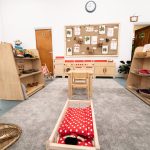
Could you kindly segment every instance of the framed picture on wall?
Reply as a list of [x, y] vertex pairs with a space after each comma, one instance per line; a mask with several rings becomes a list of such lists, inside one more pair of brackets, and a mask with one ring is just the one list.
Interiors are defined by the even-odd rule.
[[104, 45], [103, 47], [102, 45], [102, 54], [108, 54], [108, 45]]

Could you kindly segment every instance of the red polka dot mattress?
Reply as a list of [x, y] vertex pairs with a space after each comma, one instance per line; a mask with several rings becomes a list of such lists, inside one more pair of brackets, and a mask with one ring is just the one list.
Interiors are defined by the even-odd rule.
[[68, 107], [70, 108], [67, 108], [64, 119], [63, 120], [60, 125], [59, 130], [58, 128], [59, 138], [58, 143], [63, 144], [65, 144], [65, 140], [66, 136], [73, 135], [81, 138], [78, 138], [77, 145], [84, 146], [93, 146], [92, 139], [93, 141], [94, 135], [93, 127], [92, 112], [91, 107], [78, 108], [74, 108]]

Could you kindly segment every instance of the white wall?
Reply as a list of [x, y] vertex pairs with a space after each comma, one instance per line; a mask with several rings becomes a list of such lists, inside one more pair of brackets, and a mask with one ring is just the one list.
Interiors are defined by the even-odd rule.
[[[2, 10], [1, 8], [2, 13], [3, 29], [3, 41], [13, 42], [14, 40], [19, 39], [23, 42], [23, 46], [26, 48], [36, 48], [35, 41], [35, 33], [34, 28], [39, 27], [52, 27], [53, 35], [53, 44], [54, 56], [59, 55], [64, 55], [64, 49], [65, 45], [64, 40], [64, 25], [87, 24], [114, 23], [120, 23], [120, 44], [119, 57], [110, 57], [117, 61], [117, 65], [120, 60], [126, 60], [130, 59], [131, 51], [132, 40], [133, 28], [133, 23], [129, 23], [129, 17], [135, 14], [139, 16], [139, 22], [150, 22], [150, 16], [148, 12], [149, 8], [150, 2], [149, 0], [144, 0], [140, 1], [136, 0], [94, 0], [97, 4], [97, 8], [95, 12], [91, 14], [87, 13], [84, 8], [87, 0], [1, 0], [2, 4]], [[103, 57], [99, 59], [104, 59]], [[97, 57], [93, 59], [97, 59]]]

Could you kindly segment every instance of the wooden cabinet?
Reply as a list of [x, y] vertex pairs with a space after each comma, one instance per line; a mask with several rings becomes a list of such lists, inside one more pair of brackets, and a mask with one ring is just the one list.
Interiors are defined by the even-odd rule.
[[95, 77], [100, 76], [101, 76], [115, 77], [115, 63], [113, 62], [95, 62], [94, 65], [94, 75]]
[[94, 74], [95, 76], [99, 76], [100, 74], [100, 76], [104, 74], [104, 68], [99, 66], [95, 66], [94, 69]]
[[[11, 44], [4, 43], [6, 44], [0, 44], [0, 90], [0, 98], [6, 100], [24, 100], [39, 90], [44, 87], [44, 80], [43, 75], [41, 71], [41, 64], [39, 56], [37, 50], [32, 50], [33, 53], [37, 53], [35, 54], [39, 57], [31, 58], [15, 58], [13, 52], [13, 50]], [[27, 71], [32, 70], [32, 72], [21, 73], [21, 70]]]
[[64, 57], [57, 57], [54, 61], [54, 77], [59, 76], [65, 77], [64, 76], [64, 68], [65, 70], [64, 65]]
[[115, 77], [115, 63], [113, 62], [108, 62], [106, 59], [104, 62], [99, 60], [64, 60], [64, 57], [63, 60], [61, 60], [57, 58], [54, 61], [54, 76], [60, 76], [65, 77], [63, 76], [68, 76], [68, 71], [72, 70], [76, 70], [77, 68], [77, 70], [81, 69], [82, 71], [82, 69], [87, 70], [92, 70], [93, 72], [93, 76], [95, 77], [102, 76], [111, 77]]
[[144, 95], [137, 91], [140, 89], [149, 89], [150, 87], [150, 75], [139, 74], [138, 70], [143, 69], [150, 70], [150, 52], [142, 52], [143, 48], [144, 47], [137, 47], [135, 50], [135, 51], [131, 66], [127, 81], [127, 89], [137, 96], [138, 97], [145, 102], [150, 105], [150, 96], [149, 98], [144, 96]]

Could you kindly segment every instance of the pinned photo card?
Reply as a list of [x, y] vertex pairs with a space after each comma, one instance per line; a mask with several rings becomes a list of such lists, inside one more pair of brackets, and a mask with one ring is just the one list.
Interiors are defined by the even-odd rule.
[[72, 29], [66, 29], [66, 37], [72, 37]]
[[85, 31], [88, 32], [93, 32], [94, 31], [94, 27], [92, 26], [87, 26], [89, 27], [84, 27], [86, 28]]
[[113, 50], [117, 50], [117, 40], [116, 39], [112, 39], [110, 46], [110, 49]]
[[107, 36], [109, 37], [113, 37], [114, 35], [114, 28], [108, 28], [107, 31]]
[[86, 44], [90, 44], [90, 36], [85, 36], [84, 39], [84, 43]]
[[80, 45], [78, 44], [74, 44], [74, 53], [79, 53], [80, 51]]
[[74, 27], [74, 35], [80, 35], [80, 27]]
[[68, 47], [70, 48], [67, 48], [67, 56], [71, 56], [72, 54], [72, 48]]
[[114, 29], [118, 29], [118, 26], [114, 26]]
[[101, 38], [98, 40], [103, 41], [105, 40], [105, 38]]
[[99, 34], [105, 34], [106, 33], [105, 29], [105, 25], [100, 25], [99, 28]]
[[104, 45], [106, 46], [102, 46], [102, 54], [108, 54], [108, 45]]
[[97, 36], [91, 36], [91, 44], [97, 44]]

